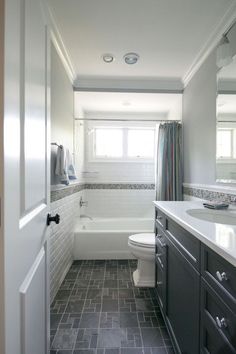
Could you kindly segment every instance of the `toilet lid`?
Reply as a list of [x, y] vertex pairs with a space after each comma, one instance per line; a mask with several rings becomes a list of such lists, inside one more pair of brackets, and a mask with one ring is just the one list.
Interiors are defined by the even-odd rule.
[[136, 234], [129, 236], [129, 239], [130, 243], [141, 246], [148, 247], [154, 247], [155, 245], [155, 234], [153, 233], [142, 233], [140, 234]]

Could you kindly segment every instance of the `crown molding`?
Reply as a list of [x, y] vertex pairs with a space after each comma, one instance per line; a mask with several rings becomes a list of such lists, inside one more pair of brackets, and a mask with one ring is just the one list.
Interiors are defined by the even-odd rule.
[[164, 79], [160, 80], [156, 79], [140, 78], [127, 78], [116, 77], [112, 78], [98, 77], [85, 77], [78, 77], [74, 83], [74, 91], [98, 91], [103, 92], [107, 91], [114, 92], [133, 92], [168, 93], [183, 93], [183, 85], [181, 79]]
[[53, 13], [53, 10], [48, 6], [50, 5], [46, 4], [45, 9], [47, 21], [47, 25], [48, 25], [50, 31], [51, 39], [60, 58], [67, 74], [69, 79], [73, 86], [76, 76], [76, 74], [71, 60], [68, 52], [64, 43], [58, 27], [56, 23], [55, 17]]
[[222, 18], [218, 25], [209, 37], [208, 39], [200, 50], [189, 69], [188, 69], [186, 73], [183, 77], [182, 80], [184, 88], [186, 87], [194, 75], [199, 69], [205, 60], [217, 45], [219, 42], [223, 33], [225, 33], [230, 26], [231, 26], [236, 17], [236, 3], [234, 2], [229, 8]]

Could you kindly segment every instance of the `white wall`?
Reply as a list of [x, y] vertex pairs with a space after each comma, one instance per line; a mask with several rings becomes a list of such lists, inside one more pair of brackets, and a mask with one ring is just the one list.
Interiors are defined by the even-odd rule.
[[[217, 70], [216, 63], [216, 49], [208, 57], [198, 71], [191, 80], [185, 89], [183, 96], [183, 113], [184, 135], [184, 182], [188, 183], [211, 184], [215, 184], [216, 135], [216, 92], [217, 88], [216, 81]], [[236, 24], [228, 36], [234, 53], [236, 53]]]
[[[51, 46], [51, 142], [55, 142], [63, 145], [69, 148], [72, 153], [74, 150], [74, 130], [73, 107], [73, 98], [74, 96], [72, 84], [69, 79], [59, 56], [53, 44]], [[56, 155], [57, 148], [52, 145], [51, 164], [51, 184], [58, 184], [59, 182], [58, 178], [54, 174], [55, 169]]]
[[155, 190], [143, 190], [107, 189], [101, 189], [97, 190], [89, 189], [85, 191], [84, 198], [88, 202], [88, 206], [84, 208], [83, 212], [88, 215], [94, 217], [154, 217], [154, 207], [152, 201], [155, 200]]

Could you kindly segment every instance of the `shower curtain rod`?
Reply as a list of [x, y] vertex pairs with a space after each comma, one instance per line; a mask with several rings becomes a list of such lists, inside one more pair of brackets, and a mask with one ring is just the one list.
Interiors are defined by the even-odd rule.
[[105, 121], [126, 122], [124, 121], [131, 122], [174, 122], [181, 123], [181, 120], [176, 120], [158, 119], [154, 120], [148, 119], [147, 120], [141, 119], [124, 119], [108, 118], [110, 119], [104, 118], [75, 118], [75, 120], [86, 121]]

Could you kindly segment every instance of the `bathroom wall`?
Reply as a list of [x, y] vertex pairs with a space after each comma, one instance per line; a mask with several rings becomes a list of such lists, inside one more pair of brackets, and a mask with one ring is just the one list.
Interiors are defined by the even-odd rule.
[[[55, 175], [55, 164], [57, 147], [51, 146], [51, 165], [51, 212], [53, 215], [57, 213], [61, 216], [61, 221], [59, 225], [52, 224], [50, 238], [50, 297], [52, 301], [64, 278], [68, 270], [72, 263], [73, 257], [73, 238], [74, 224], [80, 212], [79, 201], [83, 193], [83, 186], [78, 184], [74, 184], [70, 186], [61, 185], [59, 180]], [[72, 153], [76, 152], [76, 164], [78, 168], [78, 182], [82, 184], [82, 175], [84, 156], [83, 148], [84, 144], [83, 135], [83, 126], [74, 125], [73, 109], [73, 100], [74, 96], [72, 84], [69, 79], [59, 56], [52, 44], [51, 61], [51, 142], [56, 142], [69, 148]], [[74, 133], [75, 129], [77, 136], [76, 144], [74, 141]]]
[[[217, 73], [216, 58], [216, 50], [213, 50], [185, 88], [183, 96], [183, 114], [184, 136], [184, 182], [188, 184], [202, 184], [217, 187], [215, 180], [216, 135], [216, 77]], [[232, 52], [236, 54], [236, 26], [235, 24], [228, 36], [232, 47]], [[223, 189], [227, 192], [228, 188], [224, 185]], [[233, 193], [232, 186], [229, 191]], [[207, 186], [203, 187], [207, 190]]]
[[53, 223], [51, 227], [50, 246], [50, 298], [52, 302], [66, 274], [72, 263], [73, 259], [73, 252], [74, 230], [76, 219], [79, 215], [80, 211], [79, 204], [80, 197], [83, 196], [83, 190], [63, 198], [51, 203], [51, 212], [53, 215], [57, 213], [60, 215], [61, 219], [59, 226]]
[[84, 208], [85, 214], [95, 217], [113, 218], [120, 217], [150, 217], [154, 216], [154, 209], [152, 201], [155, 200], [155, 193], [154, 189], [130, 189], [112, 189], [108, 187], [106, 187], [110, 189], [86, 189], [84, 192], [84, 197], [88, 202], [88, 206]]
[[[74, 150], [74, 130], [73, 107], [73, 97], [74, 97], [72, 84], [69, 79], [63, 65], [61, 60], [53, 44], [51, 46], [51, 142], [55, 142], [63, 145], [67, 147], [72, 153]], [[54, 172], [55, 170], [56, 155], [57, 147], [52, 146], [51, 163], [51, 184], [55, 185], [59, 183], [59, 181]]]

